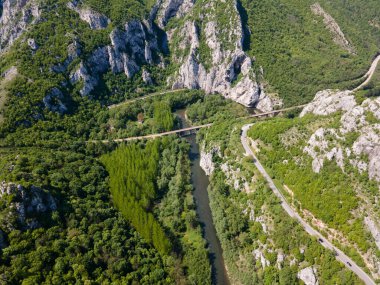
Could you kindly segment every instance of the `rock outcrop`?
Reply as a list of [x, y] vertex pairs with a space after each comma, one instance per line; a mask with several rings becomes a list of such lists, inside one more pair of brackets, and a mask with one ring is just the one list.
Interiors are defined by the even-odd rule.
[[1, 209], [0, 227], [6, 231], [11, 231], [15, 229], [30, 229], [39, 227], [39, 222], [36, 215], [56, 210], [57, 206], [55, 201], [51, 194], [37, 187], [33, 186], [29, 188], [24, 188], [23, 186], [12, 183], [1, 182], [0, 185], [0, 197], [5, 203], [5, 207]]
[[304, 117], [307, 113], [311, 113], [317, 115], [328, 115], [334, 113], [338, 111], [347, 111], [353, 108], [356, 104], [355, 97], [351, 91], [328, 90], [324, 90], [317, 93], [314, 98], [313, 101], [308, 104], [303, 110], [300, 115], [300, 117]]
[[[133, 20], [128, 22], [122, 27], [116, 28], [111, 32], [109, 45], [99, 47], [80, 62], [75, 70], [70, 70], [69, 76], [71, 84], [82, 83], [80, 93], [84, 96], [89, 95], [97, 85], [102, 74], [111, 71], [115, 73], [125, 73], [129, 79], [141, 70], [144, 65], [156, 65], [163, 67], [163, 54], [167, 54], [169, 45], [173, 66], [179, 66], [168, 80], [169, 87], [176, 89], [182, 88], [201, 89], [208, 93], [218, 93], [237, 102], [249, 107], [258, 106], [265, 111], [271, 110], [276, 103], [271, 97], [266, 95], [261, 85], [256, 82], [256, 74], [253, 68], [253, 59], [245, 53], [243, 44], [246, 34], [236, 0], [230, 0], [221, 2], [214, 0], [205, 2], [192, 0], [159, 0], [153, 8], [148, 18], [144, 20]], [[30, 24], [37, 22], [42, 14], [37, 0], [3, 0], [3, 12], [0, 20], [0, 52], [14, 42]], [[109, 27], [111, 20], [97, 11], [93, 10], [78, 0], [72, 0], [67, 3], [67, 8], [75, 11], [82, 20], [88, 23], [90, 29], [104, 29]], [[68, 49], [67, 59], [60, 64], [51, 67], [51, 71], [58, 73], [65, 73], [72, 62], [81, 56], [81, 46], [75, 39]], [[176, 18], [180, 21], [176, 28], [170, 29], [167, 25], [171, 18]], [[145, 70], [142, 74], [143, 79], [146, 84], [152, 84], [153, 79]], [[30, 38], [28, 43], [33, 52], [39, 48], [35, 40]], [[44, 103], [51, 97], [47, 93]]]
[[[192, 17], [185, 17], [186, 20], [182, 26], [173, 30], [168, 32], [169, 36], [169, 42], [179, 42], [179, 44], [172, 45], [173, 61], [180, 63], [180, 68], [168, 81], [174, 89], [179, 88], [201, 89], [208, 93], [219, 93], [226, 97], [244, 105], [252, 107], [259, 102], [262, 91], [260, 85], [255, 81], [256, 76], [252, 68], [252, 59], [244, 52], [243, 47], [244, 36], [242, 23], [236, 1], [226, 1], [222, 4], [229, 10], [228, 16], [223, 12], [221, 15], [221, 9], [217, 6], [221, 4], [217, 1], [209, 1], [200, 14], [193, 13]], [[220, 25], [221, 17], [228, 18], [228, 26]], [[195, 18], [203, 19], [200, 26]]]
[[89, 24], [90, 28], [95, 30], [98, 29], [103, 29], [107, 27], [109, 25], [110, 21], [106, 16], [99, 13], [93, 10], [88, 7], [82, 7], [79, 2], [78, 0], [73, 0], [75, 1], [70, 1], [67, 5], [68, 8], [78, 13], [81, 19]]
[[157, 19], [158, 26], [162, 29], [164, 29], [164, 28], [170, 19], [170, 18], [175, 17], [182, 17], [191, 10], [195, 2], [195, 0], [160, 0], [158, 1], [157, 10], [158, 10], [155, 16]]
[[346, 38], [340, 27], [333, 17], [329, 14], [321, 7], [319, 3], [316, 3], [310, 6], [313, 13], [319, 16], [323, 17], [324, 24], [325, 24], [327, 29], [330, 31], [333, 36], [333, 39], [335, 43], [344, 49], [348, 52], [352, 54], [355, 54], [355, 49]]
[[57, 112], [61, 114], [63, 114], [67, 112], [67, 107], [61, 102], [64, 98], [62, 91], [55, 87], [50, 91], [50, 93], [44, 97], [43, 101], [46, 108], [53, 112]]
[[[319, 172], [323, 165], [325, 159], [331, 160], [335, 159], [338, 165], [343, 169], [345, 160], [358, 169], [359, 172], [368, 171], [369, 178], [380, 182], [380, 148], [379, 144], [380, 138], [380, 97], [373, 99], [371, 98], [364, 100], [360, 106], [356, 103], [354, 95], [351, 91], [339, 91], [325, 90], [317, 93], [313, 101], [305, 107], [300, 116], [304, 116], [308, 113], [326, 116], [340, 111], [343, 113], [340, 120], [340, 125], [338, 129], [328, 128], [319, 128], [310, 138], [307, 145], [303, 150], [313, 158], [312, 164], [314, 172]], [[343, 146], [347, 136], [353, 133], [356, 133], [356, 138], [351, 146]], [[363, 157], [368, 157], [364, 161]]]
[[205, 172], [207, 176], [209, 176], [214, 172], [215, 168], [214, 162], [213, 161], [213, 157], [216, 155], [220, 157], [221, 156], [220, 152], [220, 148], [218, 145], [217, 147], [213, 147], [210, 151], [207, 152], [203, 150], [204, 148], [203, 146], [202, 149], [200, 153], [200, 166]]
[[302, 269], [299, 273], [298, 271], [297, 277], [302, 280], [305, 284], [306, 285], [318, 285], [319, 283], [317, 276], [317, 272], [315, 268], [316, 267], [309, 267]]
[[0, 0], [0, 5], [2, 5], [2, 13], [0, 19], [0, 54], [9, 48], [14, 42], [14, 41], [20, 37], [30, 24], [32, 24], [38, 21], [40, 17], [41, 13], [40, 9], [36, 0]]
[[[158, 62], [158, 57], [159, 51], [156, 34], [153, 28], [153, 24], [148, 21], [140, 21], [134, 20], [127, 23], [123, 29], [115, 28], [110, 35], [110, 45], [104, 47], [100, 47], [91, 54], [86, 61], [82, 61], [78, 67], [70, 76], [70, 82], [74, 84], [80, 81], [84, 84], [80, 92], [83, 96], [89, 95], [94, 89], [98, 83], [100, 75], [110, 70], [114, 73], [119, 73], [124, 72], [129, 79], [141, 70], [141, 66], [148, 64], [154, 64]], [[142, 78], [149, 84], [149, 78], [145, 73]]]
[[379, 223], [376, 223], [372, 218], [367, 216], [367, 217], [364, 218], [364, 222], [370, 232], [374, 238], [376, 244], [379, 249], [380, 249], [380, 227]]

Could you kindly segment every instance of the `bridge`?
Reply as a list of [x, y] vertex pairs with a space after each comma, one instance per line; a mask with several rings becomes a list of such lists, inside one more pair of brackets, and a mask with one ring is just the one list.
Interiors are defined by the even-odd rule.
[[[196, 126], [194, 126], [180, 129], [166, 132], [147, 135], [143, 136], [139, 136], [124, 138], [104, 140], [92, 140], [87, 143], [93, 143], [100, 142], [105, 143], [116, 142], [116, 143], [132, 141], [153, 139], [165, 136], [176, 134], [183, 136], [189, 135], [194, 133], [200, 129], [210, 127], [214, 124], [212, 123], [205, 124]], [[257, 114], [253, 114], [248, 116], [239, 117], [238, 119], [244, 119], [255, 118], [266, 117], [295, 109], [302, 108], [306, 106], [306, 105], [300, 105], [282, 109]]]
[[100, 142], [104, 143], [115, 142], [119, 143], [121, 142], [125, 142], [139, 140], [155, 139], [156, 138], [170, 135], [177, 134], [184, 136], [185, 135], [189, 135], [200, 129], [205, 128], [212, 126], [212, 122], [208, 124], [200, 125], [176, 130], [160, 133], [143, 136], [130, 137], [126, 138], [115, 139], [107, 140], [102, 140], [100, 141], [96, 140], [88, 141], [93, 143]]

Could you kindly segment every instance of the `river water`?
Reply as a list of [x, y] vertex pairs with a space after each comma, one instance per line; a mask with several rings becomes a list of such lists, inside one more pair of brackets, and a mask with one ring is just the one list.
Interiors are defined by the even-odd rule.
[[[200, 155], [199, 146], [196, 141], [196, 136], [194, 133], [193, 135], [187, 136], [186, 139], [191, 146], [190, 154], [191, 166], [191, 177], [194, 190], [193, 194], [195, 201], [197, 214], [203, 230], [203, 235], [207, 242], [210, 254], [210, 259], [212, 267], [212, 282], [216, 285], [230, 285], [223, 258], [223, 252], [218, 238], [216, 232], [212, 217], [207, 189], [209, 184], [209, 180], [202, 168], [200, 166]], [[176, 112], [181, 121], [182, 127], [188, 127], [189, 125], [185, 118], [185, 110], [180, 110]]]

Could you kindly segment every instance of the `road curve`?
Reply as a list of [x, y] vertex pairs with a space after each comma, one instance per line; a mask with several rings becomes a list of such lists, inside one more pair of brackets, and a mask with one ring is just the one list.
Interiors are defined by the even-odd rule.
[[373, 61], [370, 68], [367, 72], [363, 77], [366, 77], [366, 80], [357, 87], [356, 88], [352, 90], [354, 92], [359, 90], [368, 84], [371, 80], [376, 70], [377, 66], [380, 61], [380, 53]]
[[336, 252], [336, 259], [342, 262], [346, 267], [357, 275], [365, 284], [370, 285], [375, 285], [375, 282], [351, 259], [340, 250], [331, 243], [320, 233], [311, 226], [305, 221], [301, 217], [287, 202], [285, 198], [276, 186], [271, 178], [257, 158], [251, 149], [247, 140], [247, 133], [250, 128], [253, 124], [249, 124], [242, 127], [241, 142], [246, 152], [246, 156], [252, 156], [255, 165], [266, 180], [269, 186], [276, 196], [280, 199], [283, 209], [287, 212], [289, 216], [298, 220], [303, 227], [307, 233], [318, 238], [322, 246], [328, 249]]

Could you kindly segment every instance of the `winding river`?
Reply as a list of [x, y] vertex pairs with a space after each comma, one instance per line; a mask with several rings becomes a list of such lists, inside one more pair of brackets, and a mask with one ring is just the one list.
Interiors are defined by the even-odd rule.
[[[196, 136], [194, 133], [193, 135], [187, 136], [186, 139], [191, 146], [190, 155], [191, 164], [192, 182], [194, 189], [193, 195], [195, 200], [197, 214], [203, 230], [203, 235], [206, 240], [207, 241], [210, 255], [210, 259], [212, 267], [212, 283], [216, 285], [228, 285], [230, 284], [224, 262], [223, 257], [223, 253], [220, 242], [217, 236], [212, 217], [207, 189], [209, 184], [209, 180], [202, 168], [200, 166], [200, 155], [199, 146], [196, 141]], [[189, 127], [189, 125], [185, 117], [185, 110], [180, 110], [176, 112], [181, 121], [182, 128]]]

